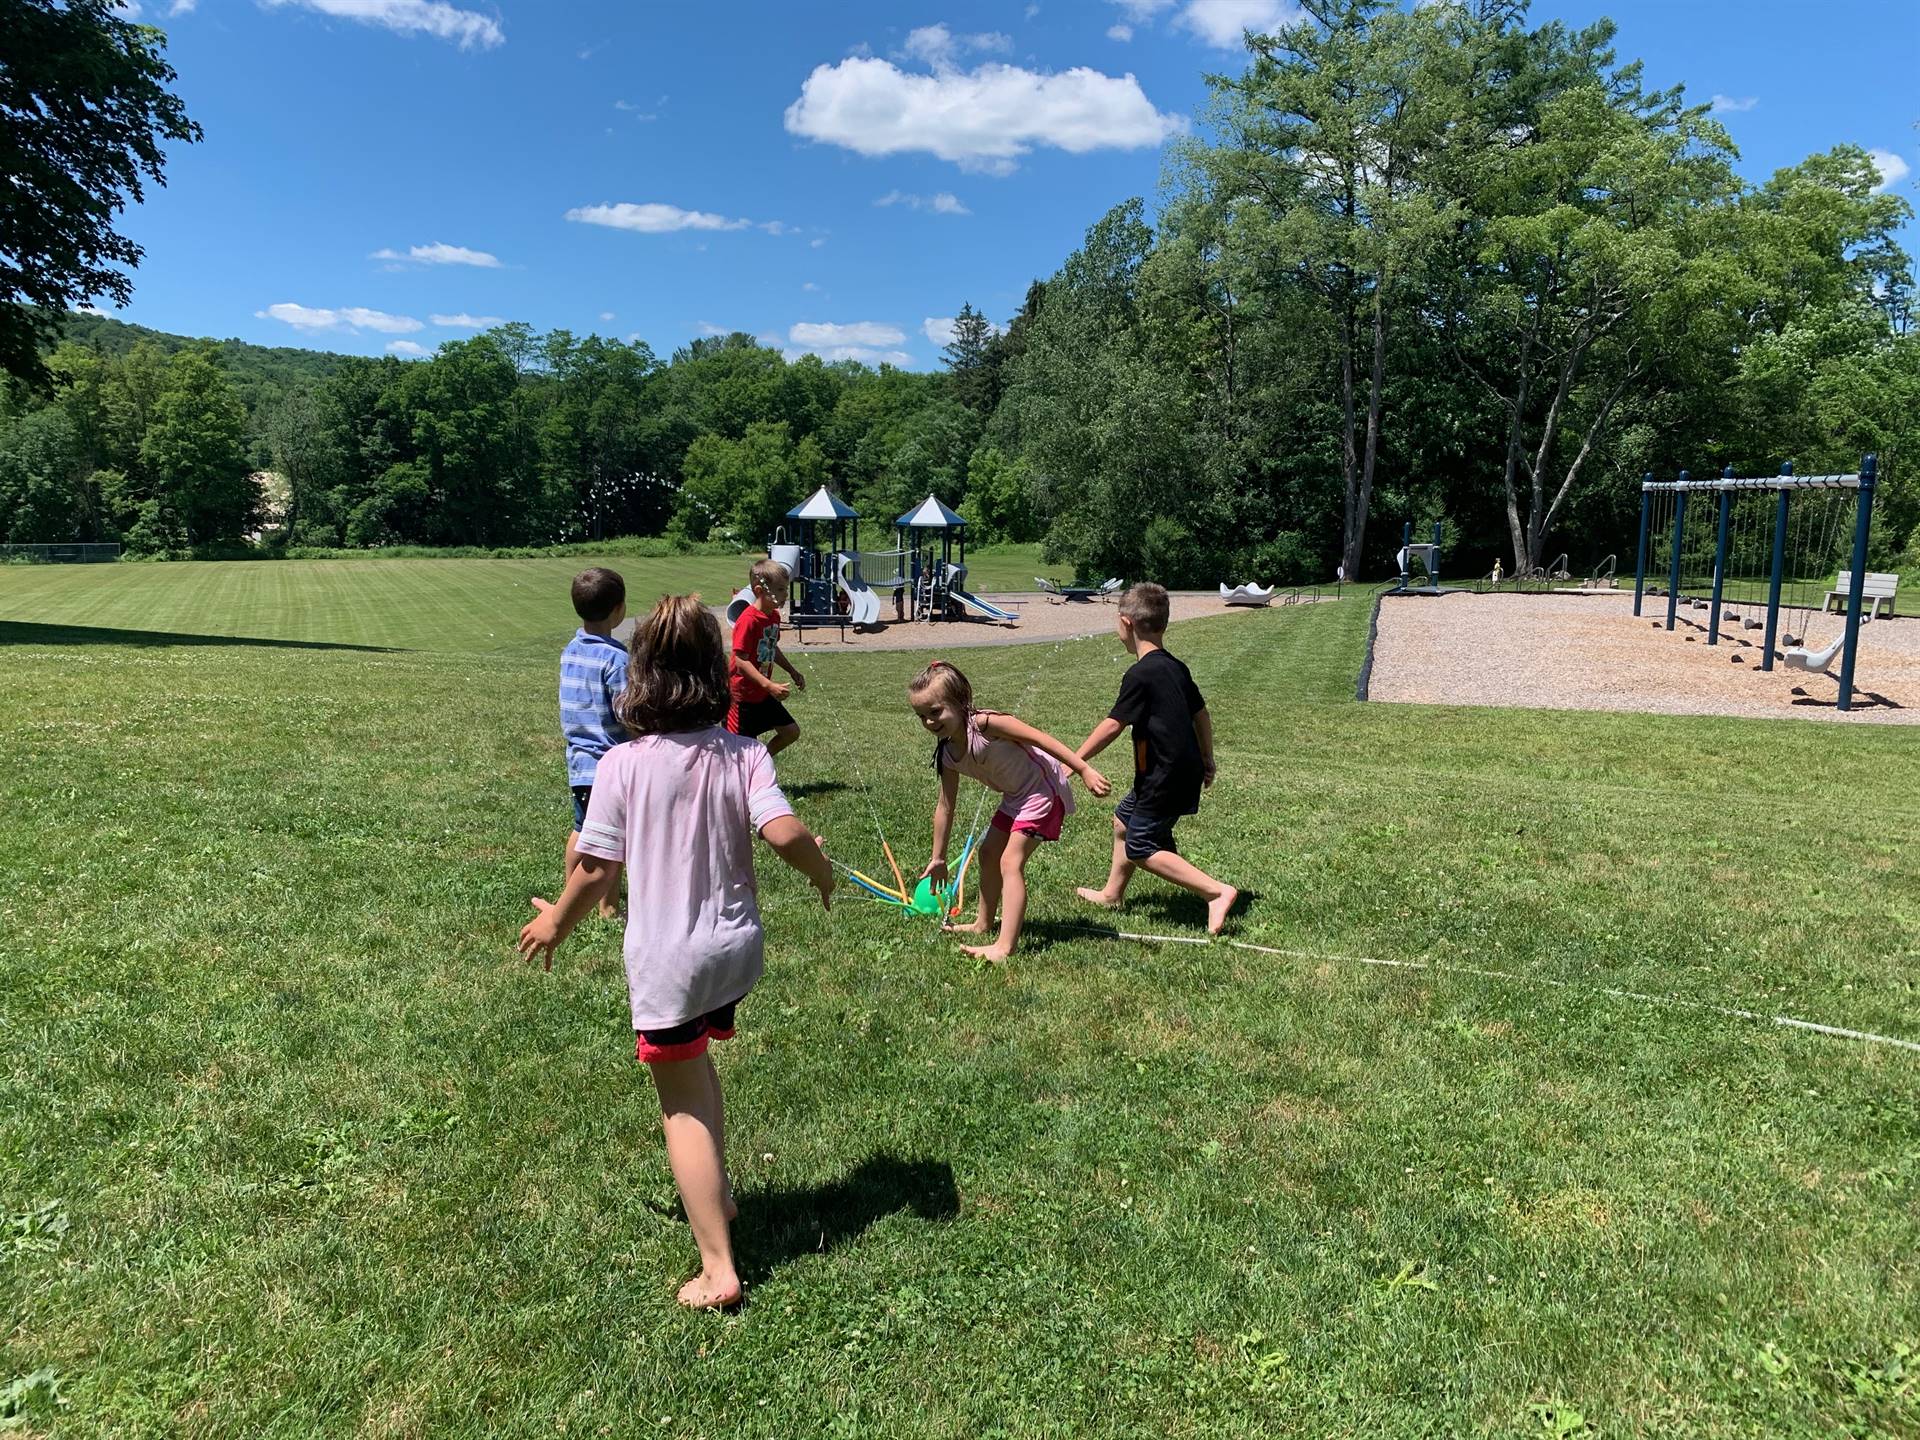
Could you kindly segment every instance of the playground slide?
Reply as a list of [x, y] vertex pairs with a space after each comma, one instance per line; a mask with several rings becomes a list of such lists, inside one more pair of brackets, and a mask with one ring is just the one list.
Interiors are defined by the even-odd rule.
[[980, 613], [990, 619], [1003, 622], [1017, 622], [1019, 618], [1017, 614], [987, 602], [964, 590], [956, 587], [947, 591], [949, 599], [960, 603]]
[[835, 556], [839, 590], [847, 598], [849, 623], [856, 625], [878, 625], [880, 618], [880, 601], [878, 596], [857, 573], [855, 557], [842, 553]]

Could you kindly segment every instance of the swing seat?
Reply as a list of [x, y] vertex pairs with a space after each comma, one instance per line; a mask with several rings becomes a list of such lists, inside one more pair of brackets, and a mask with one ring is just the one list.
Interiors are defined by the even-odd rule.
[[1789, 648], [1784, 651], [1783, 658], [1788, 668], [1808, 672], [1823, 672], [1829, 668], [1839, 653], [1844, 643], [1844, 633], [1823, 650], [1815, 651], [1802, 647]]
[[1746, 618], [1743, 622], [1743, 628], [1749, 630], [1764, 629], [1764, 624], [1761, 620], [1752, 618]]

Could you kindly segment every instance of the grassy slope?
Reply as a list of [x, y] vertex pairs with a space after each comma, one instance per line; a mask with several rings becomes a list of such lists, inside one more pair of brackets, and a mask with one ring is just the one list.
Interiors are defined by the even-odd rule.
[[[265, 646], [96, 646], [0, 623], [9, 702], [0, 724], [0, 924], [0, 1211], [51, 1201], [72, 1223], [59, 1249], [0, 1249], [0, 1381], [50, 1366], [71, 1403], [62, 1433], [223, 1432], [818, 1434], [1538, 1433], [1537, 1403], [1566, 1404], [1606, 1433], [1752, 1435], [1920, 1428], [1884, 1362], [1920, 1337], [1920, 1057], [1597, 995], [1608, 984], [1920, 1037], [1913, 845], [1920, 764], [1908, 736], [1868, 727], [1368, 706], [1350, 700], [1366, 612], [1359, 601], [1188, 625], [1175, 633], [1218, 717], [1223, 783], [1182, 837], [1196, 860], [1258, 891], [1241, 934], [1320, 958], [1127, 944], [1089, 934], [1064, 895], [1105, 864], [1097, 802], [1037, 862], [1030, 946], [1007, 970], [973, 970], [928, 932], [852, 896], [822, 919], [792, 875], [763, 865], [770, 970], [723, 1055], [753, 1303], [732, 1319], [677, 1314], [669, 1297], [691, 1258], [626, 1030], [616, 933], [589, 925], [548, 977], [508, 957], [529, 891], [550, 892], [565, 820], [552, 692], [565, 562], [389, 562], [397, 592], [292, 566], [0, 572], [0, 616], [428, 647], [396, 654]], [[922, 854], [933, 785], [899, 689], [916, 656], [819, 656], [784, 780], [838, 854], [878, 865], [877, 821], [906, 858]], [[1084, 642], [966, 654], [983, 696], [1076, 739], [1101, 713], [1121, 670], [1113, 645]], [[1342, 956], [1438, 957], [1571, 984], [1563, 989], [1349, 963]], [[1191, 935], [1198, 912], [1143, 881], [1131, 922]], [[134, 596], [123, 577], [180, 572], [179, 591]]]

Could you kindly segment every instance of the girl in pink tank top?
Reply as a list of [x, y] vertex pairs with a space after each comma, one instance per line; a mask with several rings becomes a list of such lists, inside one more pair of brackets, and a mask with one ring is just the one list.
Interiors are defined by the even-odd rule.
[[936, 660], [908, 686], [908, 700], [925, 729], [937, 737], [934, 761], [942, 785], [933, 821], [932, 858], [922, 874], [940, 885], [947, 881], [948, 853], [960, 776], [971, 777], [1003, 797], [977, 854], [978, 906], [974, 921], [946, 928], [984, 936], [993, 933], [997, 914], [999, 932], [991, 944], [963, 946], [964, 952], [995, 962], [1007, 960], [1017, 945], [1027, 901], [1026, 861], [1041, 842], [1059, 838], [1064, 817], [1074, 809], [1068, 774], [1077, 774], [1096, 798], [1110, 793], [1108, 780], [1057, 739], [1004, 713], [973, 709], [971, 685], [955, 666]]

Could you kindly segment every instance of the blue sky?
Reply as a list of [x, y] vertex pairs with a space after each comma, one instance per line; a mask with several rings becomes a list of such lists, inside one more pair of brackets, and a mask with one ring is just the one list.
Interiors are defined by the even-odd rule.
[[[1159, 190], [1165, 143], [1203, 110], [1206, 72], [1239, 69], [1238, 24], [1280, 14], [1284, 0], [1062, 0], [727, 3], [536, 0], [139, 0], [140, 19], [166, 28], [182, 95], [207, 139], [173, 154], [169, 185], [126, 215], [127, 231], [147, 250], [127, 319], [163, 330], [376, 354], [419, 354], [498, 318], [646, 340], [663, 358], [699, 334], [743, 329], [790, 349], [926, 367], [937, 362], [942, 327], [964, 300], [1004, 321], [1033, 278], [1050, 274], [1109, 205]], [[1842, 141], [1884, 152], [1898, 192], [1914, 200], [1920, 168], [1920, 5], [1910, 0], [1535, 0], [1534, 20], [1616, 18], [1621, 56], [1644, 58], [1652, 85], [1676, 83], [1719, 106], [1752, 178]]]

